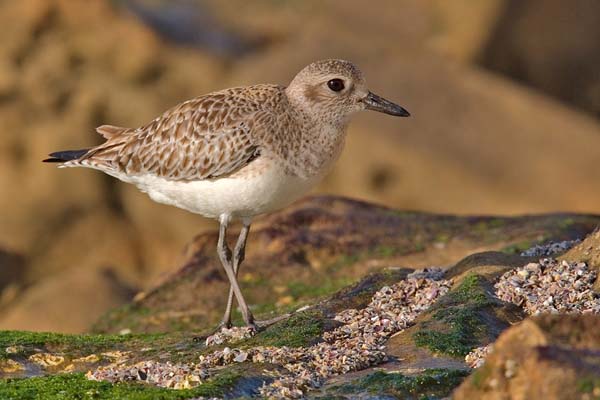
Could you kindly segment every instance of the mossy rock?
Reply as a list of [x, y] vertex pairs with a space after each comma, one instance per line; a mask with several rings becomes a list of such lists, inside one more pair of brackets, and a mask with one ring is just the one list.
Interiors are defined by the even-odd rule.
[[570, 399], [597, 399], [600, 388], [600, 357], [597, 352], [600, 347], [600, 333], [597, 328], [600, 321], [600, 315], [553, 315], [549, 314], [529, 318], [505, 331], [494, 344], [494, 351], [487, 357], [484, 365], [473, 373], [455, 392], [453, 397], [458, 400], [485, 398]]
[[[600, 217], [568, 214], [555, 214], [514, 217], [456, 216], [400, 211], [367, 203], [337, 197], [322, 196], [309, 198], [257, 222], [249, 238], [247, 257], [240, 271], [240, 282], [246, 298], [258, 319], [265, 319], [320, 301], [361, 279], [367, 274], [394, 265], [427, 266], [448, 264], [478, 249], [505, 250], [504, 256], [519, 258], [516, 254], [526, 242], [528, 246], [551, 240], [564, 240], [584, 237], [600, 223]], [[114, 333], [126, 329], [137, 332], [201, 331], [217, 324], [224, 309], [228, 284], [216, 255], [216, 233], [207, 233], [197, 237], [187, 248], [185, 259], [180, 268], [153, 289], [138, 296], [136, 301], [108, 313], [93, 327], [97, 333]], [[236, 233], [232, 228], [229, 240], [234, 242]], [[234, 316], [239, 323], [237, 311]]]
[[451, 369], [429, 369], [418, 373], [410, 375], [394, 372], [376, 371], [342, 384], [329, 385], [318, 392], [308, 397], [312, 399], [345, 399], [368, 398], [375, 396], [379, 399], [404, 399], [408, 400], [427, 399], [439, 399], [447, 397], [469, 374], [469, 370]]
[[461, 358], [477, 347], [486, 345], [494, 341], [510, 324], [507, 315], [512, 320], [521, 320], [525, 315], [516, 307], [497, 299], [493, 294], [493, 289], [489, 281], [479, 275], [469, 273], [458, 281], [448, 294], [439, 299], [421, 318], [413, 334], [413, 340], [417, 346], [426, 348], [433, 352]]
[[[415, 325], [393, 337], [387, 343], [388, 361], [384, 372], [372, 367], [360, 372], [336, 378], [321, 391], [308, 394], [316, 398], [353, 398], [357, 396], [376, 394], [383, 398], [443, 398], [468, 374], [463, 358], [473, 348], [493, 342], [504, 329], [524, 318], [524, 313], [514, 305], [503, 302], [493, 296], [493, 282], [505, 271], [527, 263], [531, 259], [503, 252], [482, 252], [466, 257], [447, 270], [445, 278], [454, 280], [453, 288], [417, 319]], [[159, 334], [125, 334], [70, 335], [8, 331], [0, 331], [0, 358], [9, 363], [22, 363], [25, 369], [14, 373], [13, 377], [49, 374], [25, 380], [12, 379], [0, 381], [0, 398], [15, 396], [22, 398], [59, 398], [60, 393], [70, 394], [70, 389], [61, 389], [62, 385], [70, 385], [97, 398], [166, 399], [218, 394], [227, 398], [256, 397], [258, 387], [269, 380], [269, 373], [284, 368], [278, 365], [243, 363], [228, 366], [212, 371], [212, 380], [191, 391], [173, 391], [141, 385], [88, 382], [80, 373], [111, 361], [100, 358], [91, 365], [86, 364], [64, 374], [67, 364], [77, 357], [115, 351], [128, 352], [128, 365], [145, 360], [155, 360], [187, 363], [197, 361], [200, 355], [217, 350], [229, 345], [206, 347], [202, 340], [194, 340], [200, 330], [193, 329]], [[310, 346], [322, 340], [323, 333], [336, 327], [340, 323], [332, 319], [336, 313], [349, 308], [361, 309], [367, 305], [376, 291], [404, 279], [413, 269], [389, 268], [366, 274], [363, 278], [328, 297], [321, 297], [320, 289], [309, 288], [321, 298], [310, 306], [268, 327], [250, 339], [236, 343], [234, 347], [247, 348], [256, 346], [297, 347]], [[29, 355], [46, 352], [60, 355], [66, 362], [55, 368], [40, 368], [32, 371]], [[150, 317], [156, 311], [141, 301], [130, 306], [127, 312]], [[176, 279], [168, 280], [165, 287], [177, 287], [186, 270]], [[493, 222], [493, 229], [503, 228], [506, 223]], [[589, 390], [589, 380], [581, 383], [582, 390]]]
[[88, 380], [81, 372], [72, 374], [62, 374], [22, 379], [16, 379], [0, 380], [0, 398], [6, 400], [64, 400], [68, 399], [145, 400], [170, 400], [189, 399], [201, 397], [221, 397], [232, 391], [241, 377], [234, 374], [224, 373], [212, 379], [193, 389], [176, 390], [157, 387], [145, 384], [122, 383], [116, 384]]

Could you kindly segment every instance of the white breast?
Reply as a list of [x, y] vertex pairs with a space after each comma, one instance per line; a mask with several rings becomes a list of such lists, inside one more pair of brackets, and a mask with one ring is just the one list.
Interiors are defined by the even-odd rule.
[[145, 192], [156, 202], [175, 206], [200, 215], [211, 218], [216, 218], [225, 213], [230, 215], [234, 218], [250, 217], [282, 208], [299, 198], [307, 192], [317, 183], [321, 176], [316, 176], [305, 179], [286, 174], [283, 168], [273, 162], [257, 159], [244, 169], [231, 176], [222, 178], [197, 181], [173, 181], [153, 175], [126, 176], [119, 174], [113, 175], [126, 182], [135, 184], [141, 191]]

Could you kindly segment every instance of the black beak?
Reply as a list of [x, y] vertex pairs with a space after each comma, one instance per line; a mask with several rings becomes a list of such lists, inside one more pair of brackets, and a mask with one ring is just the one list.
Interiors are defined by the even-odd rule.
[[362, 101], [365, 105], [366, 109], [385, 113], [394, 116], [407, 117], [411, 115], [406, 109], [379, 96], [370, 92], [368, 94]]

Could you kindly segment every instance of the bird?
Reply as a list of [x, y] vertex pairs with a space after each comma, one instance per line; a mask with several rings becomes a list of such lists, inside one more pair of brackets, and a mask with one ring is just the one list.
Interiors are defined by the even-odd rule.
[[[136, 128], [103, 125], [95, 129], [106, 141], [92, 148], [52, 152], [44, 162], [59, 163], [61, 167], [84, 167], [98, 170], [122, 181], [134, 185], [156, 202], [173, 206], [219, 221], [217, 253], [230, 285], [226, 308], [219, 327], [230, 328], [232, 303], [234, 296], [246, 326], [255, 332], [262, 327], [250, 310], [237, 281], [237, 274], [245, 256], [246, 244], [252, 221], [256, 217], [285, 207], [304, 195], [327, 174], [341, 153], [351, 117], [360, 111], [371, 110], [399, 117], [411, 116], [406, 109], [371, 92], [361, 71], [353, 62], [339, 59], [328, 59], [314, 62], [303, 68], [288, 85], [262, 84], [225, 89], [193, 98], [171, 108], [149, 123]], [[242, 227], [232, 252], [226, 241], [227, 228], [233, 220], [241, 221]]]

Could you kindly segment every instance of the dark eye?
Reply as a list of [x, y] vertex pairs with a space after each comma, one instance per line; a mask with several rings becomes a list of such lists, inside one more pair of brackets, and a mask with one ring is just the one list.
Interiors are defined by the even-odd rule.
[[344, 84], [343, 80], [339, 79], [332, 79], [328, 81], [327, 84], [330, 89], [335, 92], [338, 92], [344, 89]]

